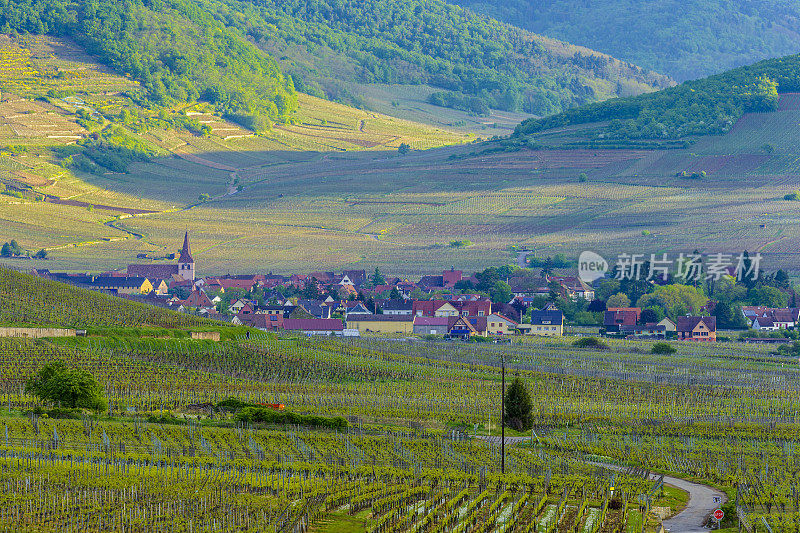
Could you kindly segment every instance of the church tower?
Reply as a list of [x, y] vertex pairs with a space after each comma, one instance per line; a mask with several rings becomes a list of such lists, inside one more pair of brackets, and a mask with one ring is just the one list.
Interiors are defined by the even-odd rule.
[[183, 246], [181, 250], [179, 259], [178, 260], [178, 273], [183, 279], [195, 281], [195, 263], [193, 257], [192, 259], [191, 251], [188, 239], [188, 230], [185, 235]]

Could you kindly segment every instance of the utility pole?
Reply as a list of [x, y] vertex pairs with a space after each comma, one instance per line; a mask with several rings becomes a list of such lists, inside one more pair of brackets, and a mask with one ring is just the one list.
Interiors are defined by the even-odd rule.
[[501, 417], [501, 473], [505, 474], [505, 412], [504, 408], [505, 398], [505, 359], [504, 355], [501, 355], [502, 381]]

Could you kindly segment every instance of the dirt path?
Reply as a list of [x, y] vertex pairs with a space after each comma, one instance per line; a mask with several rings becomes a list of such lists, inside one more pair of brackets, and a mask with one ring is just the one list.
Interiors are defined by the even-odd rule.
[[[663, 522], [665, 529], [671, 533], [696, 533], [709, 531], [703, 526], [711, 513], [722, 504], [714, 503], [714, 497], [720, 497], [723, 504], [727, 501], [726, 495], [721, 491], [709, 486], [670, 476], [664, 476], [664, 483], [685, 491], [689, 494], [689, 500], [686, 507], [679, 513]], [[626, 467], [612, 464], [591, 462], [590, 464], [617, 471], [627, 471]], [[505, 437], [506, 446], [512, 446], [531, 438], [529, 437]], [[496, 444], [500, 443], [500, 437], [488, 437], [480, 436], [482, 440]], [[661, 476], [651, 473], [651, 479], [655, 480]]]

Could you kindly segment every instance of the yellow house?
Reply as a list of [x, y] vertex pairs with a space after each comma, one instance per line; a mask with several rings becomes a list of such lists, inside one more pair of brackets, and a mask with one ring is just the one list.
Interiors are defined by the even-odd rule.
[[347, 329], [356, 329], [361, 333], [375, 333], [413, 335], [413, 317], [402, 315], [379, 315], [357, 314], [352, 314], [347, 317]]
[[491, 335], [513, 335], [516, 331], [518, 324], [514, 321], [498, 313], [492, 313], [487, 319], [487, 333]]
[[155, 294], [160, 296], [164, 296], [168, 294], [169, 288], [165, 280], [155, 280], [151, 283], [152, 289]]
[[531, 324], [518, 324], [517, 329], [522, 333], [528, 335], [555, 336], [563, 336], [563, 313], [560, 311], [531, 311]]

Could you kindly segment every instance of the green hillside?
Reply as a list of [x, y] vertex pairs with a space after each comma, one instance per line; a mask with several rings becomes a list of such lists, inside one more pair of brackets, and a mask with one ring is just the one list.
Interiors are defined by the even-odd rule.
[[[593, 51], [549, 40], [439, 1], [415, 1], [377, 0], [365, 3], [244, 1], [240, 0], [132, 0], [120, 3], [109, 0], [90, 2], [70, 0], [3, 0], [0, 4], [0, 31], [71, 37], [107, 65], [142, 83], [146, 92], [140, 97], [156, 105], [201, 99], [216, 104], [220, 111], [253, 130], [266, 130], [270, 121], [285, 122], [296, 105], [293, 77], [303, 92], [358, 105], [366, 103], [351, 84], [391, 83], [432, 85], [441, 92], [430, 96], [433, 103], [484, 114], [491, 108], [543, 115], [615, 96], [637, 94], [670, 85], [669, 79]], [[279, 58], [288, 77], [284, 77], [273, 57]]]
[[98, 293], [0, 267], [0, 324], [40, 325], [44, 326], [77, 327], [101, 326], [108, 327], [137, 327], [142, 326], [175, 327], [194, 326], [211, 323], [204, 319]]
[[553, 41], [472, 13], [438, 0], [373, 0], [368, 2], [244, 0], [221, 0], [203, 3], [222, 22], [243, 31], [261, 47], [276, 56], [302, 90], [356, 104], [363, 102], [350, 83], [429, 84], [444, 92], [433, 97], [436, 103], [482, 113], [491, 108], [545, 115], [576, 105], [619, 95], [636, 94], [669, 85], [669, 79], [593, 51]]
[[656, 93], [612, 100], [569, 110], [553, 116], [526, 120], [515, 129], [516, 136], [535, 133], [554, 128], [590, 123], [600, 123], [591, 133], [589, 140], [604, 142], [610, 139], [674, 139], [694, 135], [718, 134], [729, 131], [743, 114], [750, 111], [771, 111], [777, 108], [779, 94], [800, 90], [800, 54], [760, 62], [753, 65], [739, 68], [700, 80], [690, 81]]
[[549, 0], [533, 2], [525, 0], [450, 0], [452, 2], [537, 33], [596, 49], [616, 57], [671, 76], [679, 80], [695, 79], [768, 58], [800, 52], [800, 4], [790, 0], [751, 0], [743, 3], [726, 0], [591, 0]]
[[168, 105], [176, 101], [206, 100], [216, 105], [222, 113], [234, 118], [250, 129], [262, 130], [268, 127], [268, 121], [284, 120], [289, 112], [296, 108], [295, 92], [291, 80], [283, 77], [278, 66], [268, 55], [254, 47], [241, 36], [219, 24], [195, 3], [184, 0], [151, 1], [135, 0], [120, 2], [105, 0], [90, 2], [67, 0], [3, 0], [0, 4], [0, 28], [3, 33], [15, 32], [64, 36], [74, 39], [108, 66], [142, 83], [144, 90], [138, 97], [153, 105]]

